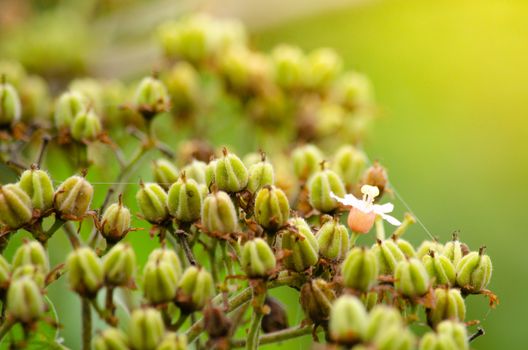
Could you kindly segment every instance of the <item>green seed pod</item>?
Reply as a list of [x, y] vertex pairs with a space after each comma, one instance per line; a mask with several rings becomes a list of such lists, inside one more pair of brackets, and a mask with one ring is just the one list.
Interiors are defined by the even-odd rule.
[[424, 256], [422, 260], [430, 277], [433, 281], [433, 286], [454, 286], [456, 279], [456, 273], [455, 268], [452, 262], [445, 256], [433, 253], [432, 251], [430, 255]]
[[436, 288], [434, 291], [434, 298], [435, 302], [432, 308], [427, 309], [427, 319], [430, 326], [435, 328], [442, 320], [457, 320], [463, 323], [466, 312], [465, 303], [459, 289]]
[[445, 244], [443, 249], [442, 254], [448, 258], [453, 264], [456, 267], [462, 258], [469, 253], [469, 249], [466, 244], [459, 241], [457, 236], [458, 235], [454, 234], [453, 240]]
[[93, 196], [93, 187], [84, 177], [78, 176], [71, 176], [62, 183], [56, 190], [54, 198], [54, 208], [62, 219], [71, 220], [80, 220], [84, 217], [90, 206]]
[[201, 161], [195, 160], [193, 160], [190, 164], [186, 165], [182, 170], [182, 172], [185, 172], [187, 178], [195, 180], [198, 184], [206, 184], [206, 170], [207, 164]]
[[104, 212], [101, 219], [100, 231], [103, 237], [111, 244], [115, 244], [125, 237], [125, 235], [129, 232], [131, 223], [131, 214], [129, 209], [122, 204], [121, 197], [119, 201], [120, 202], [111, 204]]
[[367, 310], [372, 310], [378, 303], [379, 296], [377, 292], [375, 291], [369, 291], [371, 292], [363, 293], [361, 296], [361, 300], [365, 306]]
[[178, 62], [168, 71], [163, 80], [167, 87], [174, 113], [178, 115], [186, 115], [194, 111], [199, 103], [200, 95], [200, 78], [198, 73], [194, 67], [185, 61]]
[[242, 248], [241, 257], [241, 267], [249, 278], [267, 278], [274, 270], [276, 266], [276, 260], [272, 250], [265, 240], [257, 237], [256, 239], [246, 242]]
[[321, 256], [327, 259], [338, 261], [343, 260], [349, 249], [349, 237], [347, 228], [343, 225], [340, 224], [338, 220], [330, 220], [323, 224], [316, 234]]
[[13, 271], [12, 280], [16, 280], [21, 278], [25, 276], [31, 278], [37, 285], [41, 289], [45, 289], [46, 279], [46, 274], [41, 266], [33, 265], [25, 265], [17, 267]]
[[127, 335], [119, 329], [115, 328], [108, 328], [95, 336], [92, 341], [92, 348], [95, 350], [128, 350], [129, 348]]
[[272, 51], [271, 56], [273, 67], [274, 81], [281, 87], [287, 90], [295, 90], [303, 87], [306, 74], [306, 57], [300, 48], [288, 45], [279, 45]]
[[19, 228], [30, 222], [33, 218], [31, 198], [16, 184], [9, 184], [4, 186], [0, 186], [0, 222], [9, 228], [14, 230]]
[[375, 338], [373, 343], [376, 347], [377, 350], [392, 350], [396, 349], [401, 350], [411, 350], [415, 349], [416, 338], [412, 332], [409, 329], [396, 326], [388, 328], [377, 337]]
[[366, 185], [377, 187], [379, 191], [379, 195], [377, 196], [377, 200], [381, 199], [385, 191], [388, 186], [388, 175], [386, 169], [382, 165], [375, 161], [372, 166], [365, 170], [362, 179], [360, 183], [361, 186]]
[[159, 304], [171, 301], [175, 298], [176, 294], [178, 280], [180, 276], [172, 267], [172, 266], [167, 260], [160, 260], [156, 261], [149, 261], [145, 266], [143, 272], [143, 288], [144, 296], [151, 304]]
[[178, 170], [175, 165], [171, 162], [165, 159], [158, 159], [153, 162], [152, 167], [154, 177], [154, 181], [166, 190], [168, 190], [172, 184], [176, 182], [179, 176], [178, 174]]
[[185, 335], [173, 333], [167, 333], [161, 342], [156, 349], [157, 350], [186, 350], [188, 349], [187, 338]]
[[173, 249], [169, 249], [163, 248], [159, 248], [154, 250], [149, 254], [148, 258], [148, 262], [156, 262], [163, 261], [167, 262], [171, 265], [171, 269], [175, 271], [179, 279], [182, 273], [182, 268], [181, 263], [178, 256]]
[[153, 308], [135, 309], [131, 315], [128, 328], [129, 342], [130, 345], [133, 350], [155, 350], [162, 340], [165, 333], [165, 326], [160, 312]]
[[359, 183], [362, 174], [367, 164], [367, 158], [364, 152], [350, 145], [344, 145], [335, 154], [332, 168], [340, 177], [347, 186], [353, 186]]
[[449, 336], [456, 344], [456, 349], [463, 350], [469, 350], [469, 342], [468, 338], [467, 329], [463, 323], [449, 320], [447, 320], [439, 323], [437, 327], [437, 332], [440, 334]]
[[18, 184], [23, 191], [27, 193], [31, 200], [33, 208], [41, 211], [45, 211], [51, 208], [53, 204], [54, 191], [52, 181], [48, 173], [35, 167], [30, 168], [22, 173]]
[[213, 292], [213, 280], [211, 275], [209, 272], [202, 268], [194, 266], [189, 266], [184, 272], [179, 282], [176, 300], [176, 303], [182, 311], [188, 313], [201, 310], [210, 299]]
[[216, 160], [214, 167], [214, 175], [215, 183], [219, 189], [228, 192], [238, 192], [242, 190], [247, 186], [249, 178], [248, 171], [240, 158], [235, 155], [230, 153], [224, 148], [222, 157]]
[[379, 271], [381, 275], [392, 275], [395, 269], [398, 262], [405, 260], [405, 255], [398, 246], [391, 238], [386, 240], [380, 241], [373, 245], [371, 250], [375, 255], [378, 261]]
[[258, 224], [268, 230], [274, 231], [285, 225], [289, 219], [290, 211], [289, 201], [285, 193], [280, 189], [274, 186], [266, 186], [258, 191], [255, 201], [254, 210], [255, 218]]
[[7, 314], [18, 322], [26, 324], [30, 324], [36, 321], [44, 315], [46, 307], [43, 297], [36, 282], [29, 277], [26, 276], [12, 281], [8, 290], [6, 304]]
[[393, 239], [402, 252], [405, 256], [407, 258], [414, 258], [416, 257], [416, 253], [414, 248], [412, 244], [406, 240], [400, 238], [394, 239], [393, 235]]
[[7, 126], [12, 125], [20, 121], [22, 111], [20, 99], [19, 95], [15, 88], [11, 84], [3, 82], [4, 83], [0, 83], [0, 126]]
[[54, 122], [57, 129], [65, 128], [69, 128], [73, 123], [74, 119], [79, 112], [85, 111], [87, 107], [88, 101], [86, 97], [80, 93], [75, 91], [71, 91], [69, 92], [64, 92], [58, 99], [55, 105]]
[[26, 265], [32, 265], [37, 266], [41, 268], [44, 274], [47, 274], [49, 271], [49, 262], [47, 254], [43, 246], [37, 241], [26, 241], [16, 250], [12, 260], [13, 269]]
[[130, 245], [125, 243], [118, 243], [103, 257], [103, 267], [105, 282], [106, 284], [114, 287], [123, 286], [127, 286], [131, 284], [135, 276], [136, 270], [136, 256], [134, 251]]
[[77, 113], [73, 120], [71, 127], [71, 134], [73, 139], [77, 141], [95, 141], [102, 132], [102, 126], [101, 121], [99, 117], [92, 109], [86, 110]]
[[94, 298], [99, 290], [102, 286], [104, 281], [103, 267], [100, 259], [94, 251], [87, 247], [81, 247], [71, 252], [67, 258], [66, 265], [69, 272], [69, 283], [71, 288], [81, 296], [89, 298]]
[[333, 88], [332, 95], [336, 101], [345, 107], [350, 110], [355, 110], [359, 107], [368, 106], [372, 100], [372, 89], [371, 84], [367, 77], [361, 74], [353, 72], [350, 72], [343, 75], [336, 83]]
[[456, 280], [457, 284], [462, 288], [466, 289], [471, 292], [478, 292], [486, 288], [490, 281], [492, 273], [492, 263], [490, 257], [484, 253], [485, 247], [481, 247], [479, 252], [472, 252], [463, 257], [457, 265], [456, 268], [457, 275]]
[[336, 294], [329, 283], [322, 279], [318, 278], [305, 283], [301, 288], [300, 297], [300, 302], [304, 312], [315, 324], [326, 324], [330, 316], [332, 304], [336, 298]]
[[11, 267], [7, 260], [2, 256], [4, 255], [0, 255], [0, 295], [3, 295], [3, 293], [7, 288], [9, 284], [11, 271]]
[[347, 346], [351, 346], [360, 341], [364, 337], [368, 323], [368, 315], [361, 301], [353, 296], [345, 295], [338, 298], [333, 304], [331, 310], [329, 324], [329, 335], [333, 342]]
[[341, 272], [343, 278], [343, 282], [346, 287], [361, 291], [366, 292], [377, 282], [378, 272], [378, 261], [375, 254], [370, 250], [364, 249], [366, 248], [355, 247], [347, 255], [342, 265]]
[[259, 190], [266, 186], [270, 186], [274, 185], [274, 171], [273, 166], [268, 161], [262, 161], [257, 163], [250, 166], [248, 171], [249, 177], [247, 188], [251, 193], [255, 193]]
[[370, 311], [368, 325], [365, 334], [365, 340], [369, 342], [373, 341], [377, 338], [382, 337], [384, 332], [388, 329], [395, 327], [400, 328], [404, 328], [404, 323], [402, 317], [400, 313], [396, 308], [386, 305], [378, 304]]
[[200, 187], [196, 181], [187, 178], [185, 173], [181, 178], [172, 185], [168, 193], [167, 202], [169, 213], [179, 221], [184, 222], [193, 222], [199, 219], [201, 214], [202, 200], [202, 195]]
[[232, 201], [228, 194], [222, 191], [219, 191], [209, 194], [204, 200], [201, 213], [202, 223], [208, 233], [232, 233], [238, 231], [238, 219], [236, 210]]
[[205, 183], [209, 188], [215, 181], [215, 172], [216, 164], [217, 160], [215, 159], [216, 160], [212, 160], [206, 165], [205, 172]]
[[282, 231], [281, 244], [281, 249], [286, 250], [290, 250], [291, 254], [284, 259], [284, 264], [286, 268], [301, 272], [314, 265], [319, 261], [319, 245], [309, 226], [303, 218], [293, 218], [288, 221], [293, 228]]
[[144, 218], [151, 223], [155, 224], [159, 224], [168, 219], [169, 215], [167, 205], [167, 194], [162, 187], [154, 183], [145, 183], [147, 184], [142, 184], [140, 189], [135, 196], [139, 207]]
[[442, 252], [444, 248], [442, 244], [436, 241], [423, 241], [420, 245], [416, 253], [416, 257], [419, 259], [423, 259], [426, 256], [430, 254], [430, 251], [432, 251], [436, 254], [442, 254]]
[[312, 88], [318, 90], [325, 90], [332, 84], [341, 71], [343, 63], [341, 58], [333, 49], [325, 48], [321, 48], [314, 51], [308, 55], [308, 71], [307, 75], [308, 85]]
[[330, 196], [331, 193], [339, 197], [343, 197], [346, 193], [344, 185], [339, 176], [333, 170], [323, 170], [313, 174], [308, 181], [309, 200], [312, 207], [324, 213], [330, 212], [337, 208], [339, 204], [335, 199]]
[[320, 165], [324, 158], [322, 152], [315, 146], [310, 144], [308, 145], [302, 146], [295, 149], [292, 153], [292, 159], [294, 171], [295, 175], [301, 180], [305, 180], [309, 178], [312, 174], [320, 170]]
[[403, 260], [397, 263], [394, 274], [395, 280], [394, 285], [397, 291], [408, 297], [417, 297], [422, 296], [427, 293], [430, 284], [429, 281], [429, 276], [425, 267], [421, 261], [415, 258], [412, 258], [408, 260]]
[[160, 81], [152, 77], [145, 77], [139, 84], [136, 90], [134, 98], [134, 103], [138, 111], [145, 119], [150, 120], [160, 113], [167, 111], [169, 106], [170, 100], [168, 92], [164, 84]]

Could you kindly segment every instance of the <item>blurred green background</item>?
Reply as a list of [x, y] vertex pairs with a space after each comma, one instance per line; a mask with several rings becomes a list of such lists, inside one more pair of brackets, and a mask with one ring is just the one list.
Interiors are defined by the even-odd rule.
[[[528, 176], [528, 1], [474, 0], [424, 1], [420, 0], [389, 0], [385, 1], [363, 1], [331, 10], [318, 9], [317, 13], [304, 17], [278, 22], [273, 20], [276, 7], [262, 13], [263, 20], [257, 24], [249, 20], [247, 24], [254, 29], [254, 46], [266, 50], [281, 42], [296, 44], [307, 50], [323, 46], [335, 48], [344, 58], [346, 67], [365, 73], [372, 81], [381, 112], [365, 145], [371, 158], [380, 160], [389, 170], [393, 186], [431, 233], [446, 242], [454, 230], [460, 230], [461, 237], [474, 249], [485, 243], [494, 263], [494, 274], [491, 286], [501, 300], [498, 308], [489, 312], [485, 297], [470, 297], [471, 309], [468, 319], [481, 319], [487, 335], [473, 343], [474, 349], [520, 348], [526, 341], [524, 330], [528, 304], [522, 299], [528, 286], [528, 271], [523, 248], [528, 242], [524, 223], [527, 189], [525, 182]], [[66, 325], [78, 322], [78, 316], [70, 310], [78, 310], [76, 296], [64, 297], [65, 284], [58, 284], [49, 292], [61, 314], [68, 314], [61, 321]], [[405, 237], [416, 242], [426, 239], [427, 232], [416, 224]], [[67, 327], [64, 335], [67, 344], [75, 348], [78, 341], [78, 330]], [[142, 234], [131, 238], [144, 247], [144, 259], [151, 244]], [[188, 7], [189, 1], [175, 2], [167, 16]], [[281, 290], [289, 305], [297, 303], [296, 293]], [[293, 348], [306, 347], [310, 339], [283, 344]], [[214, 1], [213, 12], [225, 3], [236, 9], [236, 1]], [[142, 17], [143, 38], [152, 27], [144, 24], [156, 22], [156, 16], [146, 22]], [[148, 62], [143, 55], [131, 55], [131, 63]], [[251, 3], [263, 5], [257, 1], [238, 1], [251, 13]], [[58, 239], [52, 242], [52, 248], [59, 249], [68, 243]], [[94, 28], [96, 34], [108, 27], [108, 19]], [[301, 317], [300, 307], [290, 315], [292, 323]], [[395, 198], [400, 213], [406, 210], [404, 204]], [[102, 63], [113, 52], [102, 52]], [[116, 29], [123, 18], [116, 16], [110, 20], [117, 21]], [[147, 46], [138, 51], [151, 53], [151, 47]], [[299, 7], [298, 1], [283, 6]], [[123, 24], [134, 28], [134, 22]]]

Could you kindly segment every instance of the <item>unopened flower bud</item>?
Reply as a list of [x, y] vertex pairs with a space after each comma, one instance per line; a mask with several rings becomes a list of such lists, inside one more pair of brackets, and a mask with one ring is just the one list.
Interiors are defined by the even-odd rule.
[[182, 312], [191, 312], [201, 310], [212, 296], [213, 290], [213, 280], [211, 274], [203, 268], [194, 266], [189, 266], [184, 272], [179, 282], [176, 300], [176, 304], [181, 308]]
[[160, 113], [167, 111], [170, 103], [168, 92], [164, 84], [160, 81], [152, 77], [145, 77], [138, 86], [135, 93], [134, 103], [138, 111], [146, 120], [150, 120]]
[[281, 87], [288, 90], [295, 90], [303, 87], [306, 76], [306, 57], [300, 48], [287, 45], [280, 45], [275, 48], [271, 54], [275, 82]]
[[340, 177], [347, 186], [352, 186], [358, 184], [367, 162], [367, 158], [364, 152], [350, 145], [345, 145], [338, 150], [335, 155], [332, 164], [332, 168]]
[[416, 297], [423, 296], [429, 290], [429, 276], [425, 267], [421, 261], [415, 258], [400, 261], [396, 266], [394, 274], [395, 280], [394, 285], [397, 291], [408, 297]]
[[91, 109], [79, 112], [74, 118], [71, 127], [71, 134], [73, 139], [77, 141], [95, 141], [102, 131], [102, 126], [101, 121], [98, 115]]
[[30, 222], [33, 216], [31, 199], [17, 184], [9, 184], [4, 186], [0, 186], [0, 222], [11, 229], [17, 229]]
[[12, 125], [16, 123], [20, 120], [22, 111], [20, 99], [19, 95], [15, 88], [10, 84], [3, 81], [0, 85], [0, 126], [7, 126]]
[[200, 185], [195, 181], [191, 179], [187, 179], [185, 174], [169, 188], [167, 203], [169, 212], [169, 213], [179, 221], [186, 222], [192, 222], [197, 220], [200, 218], [202, 205], [202, 195]]
[[161, 342], [156, 349], [157, 350], [186, 350], [188, 349], [187, 338], [186, 336], [182, 334], [170, 333], [166, 333], [166, 334]]
[[33, 265], [25, 265], [17, 267], [13, 271], [12, 280], [16, 280], [21, 278], [25, 276], [28, 277], [34, 281], [40, 289], [45, 289], [46, 279], [46, 274], [41, 266]]
[[369, 316], [369, 320], [365, 335], [365, 340], [370, 342], [379, 337], [382, 336], [385, 331], [393, 327], [398, 327], [403, 328], [404, 324], [402, 317], [400, 313], [396, 308], [386, 305], [378, 304], [370, 311]]
[[299, 179], [304, 180], [308, 179], [311, 175], [320, 169], [320, 164], [323, 160], [323, 155], [321, 151], [315, 146], [310, 144], [308, 145], [302, 146], [295, 149], [292, 154], [292, 158], [293, 166], [295, 174]]
[[124, 332], [119, 329], [115, 328], [108, 328], [98, 334], [93, 338], [92, 343], [92, 348], [95, 350], [129, 350], [128, 337]]
[[41, 211], [45, 211], [51, 208], [53, 204], [54, 191], [52, 181], [49, 175], [46, 171], [35, 168], [31, 168], [22, 173], [18, 184], [22, 190], [27, 193], [31, 200], [33, 208]]
[[269, 333], [279, 331], [288, 328], [288, 320], [286, 307], [278, 300], [272, 297], [266, 297], [264, 305], [270, 309], [270, 312], [262, 317], [261, 328], [264, 333]]
[[93, 196], [93, 187], [84, 177], [78, 176], [71, 176], [62, 183], [56, 190], [54, 198], [54, 206], [61, 218], [69, 220], [80, 220], [84, 217], [90, 206]]
[[456, 274], [455, 267], [451, 261], [445, 256], [431, 252], [431, 254], [424, 257], [422, 260], [430, 277], [432, 280], [434, 286], [438, 286], [442, 285], [447, 286], [454, 286], [456, 278]]
[[276, 260], [272, 250], [266, 242], [266, 241], [260, 238], [256, 238], [256, 239], [246, 242], [242, 248], [241, 257], [241, 267], [249, 278], [266, 278], [272, 273], [276, 265]]
[[437, 241], [435, 240], [431, 241], [427, 240], [421, 243], [416, 252], [416, 257], [419, 259], [423, 259], [425, 256], [430, 255], [430, 252], [434, 252], [436, 254], [441, 254], [444, 249], [443, 245]]
[[406, 258], [414, 258], [416, 257], [416, 253], [414, 248], [412, 244], [408, 241], [400, 238], [394, 239], [394, 235], [393, 238], [395, 242], [398, 246]]
[[273, 166], [268, 161], [262, 161], [257, 163], [250, 166], [248, 171], [249, 177], [247, 188], [251, 193], [255, 193], [263, 187], [268, 186], [274, 185], [274, 171]]
[[202, 223], [208, 233], [232, 233], [238, 231], [238, 219], [236, 210], [232, 201], [228, 194], [222, 191], [219, 191], [209, 194], [204, 200], [201, 213]]
[[336, 298], [335, 292], [330, 284], [324, 280], [319, 278], [305, 283], [301, 288], [300, 297], [300, 302], [304, 312], [315, 324], [324, 324], [329, 320], [332, 304]]
[[384, 195], [385, 190], [388, 186], [388, 177], [387, 172], [384, 167], [377, 162], [366, 170], [361, 181], [361, 185], [368, 185], [377, 187], [379, 190], [379, 194], [377, 198], [378, 200]]
[[47, 254], [43, 246], [37, 241], [26, 241], [16, 250], [12, 260], [13, 269], [26, 265], [32, 265], [37, 266], [41, 268], [44, 274], [47, 274], [49, 271], [49, 262]]
[[368, 317], [365, 308], [359, 299], [353, 296], [345, 295], [338, 298], [333, 304], [331, 310], [329, 324], [329, 335], [333, 342], [347, 346], [351, 346], [357, 343], [364, 337], [368, 323]]
[[458, 235], [454, 234], [453, 240], [445, 244], [443, 249], [442, 254], [448, 258], [453, 264], [456, 267], [459, 262], [463, 257], [469, 253], [469, 249], [466, 244], [459, 241], [457, 236]]
[[7, 287], [8, 287], [10, 278], [11, 268], [10, 264], [8, 262], [3, 256], [4, 255], [0, 255], [0, 297], [4, 292]]
[[343, 282], [346, 287], [365, 292], [369, 290], [371, 286], [376, 283], [378, 275], [378, 261], [375, 254], [370, 250], [358, 247], [354, 247], [347, 255], [342, 265], [341, 273], [343, 277]]
[[167, 220], [169, 215], [167, 205], [167, 194], [160, 185], [153, 183], [145, 183], [147, 184], [142, 184], [140, 189], [135, 196], [139, 207], [144, 218], [151, 223], [159, 224]]
[[365, 306], [367, 310], [372, 310], [377, 304], [378, 306], [379, 296], [378, 292], [374, 291], [370, 291], [361, 295], [361, 300]]
[[321, 256], [327, 259], [338, 261], [343, 260], [349, 249], [349, 237], [347, 228], [336, 220], [329, 220], [321, 226], [321, 228], [317, 231], [316, 236], [320, 250]]
[[332, 95], [343, 106], [350, 110], [355, 110], [359, 107], [363, 107], [371, 103], [372, 97], [372, 90], [370, 82], [367, 77], [361, 74], [353, 72], [345, 74], [336, 82]]
[[290, 213], [290, 208], [288, 199], [285, 193], [280, 189], [274, 186], [266, 186], [258, 191], [255, 201], [254, 213], [257, 223], [266, 229], [275, 230], [285, 225], [288, 220]]
[[292, 227], [283, 231], [281, 239], [281, 248], [284, 250], [290, 250], [291, 254], [284, 259], [284, 263], [287, 268], [300, 272], [305, 270], [309, 267], [315, 265], [319, 259], [319, 245], [309, 226], [303, 218], [293, 218], [289, 220]]
[[186, 165], [182, 170], [182, 172], [185, 172], [187, 178], [195, 180], [198, 184], [206, 184], [206, 175], [205, 175], [207, 164], [201, 161], [197, 160], [193, 160], [190, 164]]
[[456, 268], [457, 275], [456, 279], [458, 286], [472, 292], [478, 292], [486, 288], [490, 281], [492, 273], [492, 265], [490, 257], [484, 253], [485, 246], [483, 247], [477, 252], [472, 252], [463, 257], [457, 265]]
[[469, 343], [467, 331], [466, 327], [463, 323], [455, 321], [450, 320], [446, 320], [439, 323], [436, 329], [438, 334], [442, 335], [447, 336], [454, 342], [455, 346], [453, 349], [464, 350], [469, 350]]
[[80, 295], [84, 297], [91, 298], [95, 297], [100, 288], [102, 287], [104, 279], [102, 263], [100, 259], [94, 251], [87, 247], [81, 247], [71, 252], [67, 259], [66, 264], [69, 274], [69, 283], [71, 288]]
[[8, 290], [6, 305], [8, 315], [16, 320], [16, 321], [27, 324], [34, 322], [44, 315], [46, 307], [42, 294], [37, 284], [30, 277], [26, 276], [12, 281]]
[[176, 295], [177, 285], [182, 273], [181, 264], [178, 257], [174, 251], [167, 249], [161, 248], [155, 250], [149, 255], [147, 263], [144, 268], [143, 273], [143, 288], [145, 298], [151, 303], [156, 304], [168, 302], [174, 299]]
[[131, 315], [128, 328], [129, 342], [130, 345], [133, 350], [155, 350], [162, 340], [165, 333], [165, 326], [160, 312], [153, 308], [135, 309]]
[[102, 216], [100, 231], [102, 235], [110, 244], [114, 244], [123, 239], [130, 229], [131, 219], [131, 214], [129, 209], [123, 205], [121, 199], [120, 199], [118, 203], [114, 203], [107, 207]]
[[215, 161], [214, 166], [214, 175], [215, 183], [219, 189], [228, 192], [238, 192], [242, 190], [247, 186], [249, 177], [248, 172], [244, 164], [239, 157], [232, 153], [228, 153], [226, 149], [223, 150], [223, 156]]
[[180, 61], [173, 66], [167, 73], [164, 78], [164, 83], [166, 84], [172, 105], [172, 109], [176, 115], [187, 115], [193, 111], [198, 104], [200, 95], [200, 78], [198, 73], [194, 67], [185, 61]]
[[388, 328], [377, 337], [374, 339], [373, 344], [375, 344], [377, 350], [391, 350], [395, 349], [404, 350], [411, 350], [415, 349], [415, 345], [416, 339], [413, 333], [409, 329], [396, 326]]
[[316, 50], [309, 54], [308, 59], [308, 70], [307, 79], [310, 87], [317, 90], [325, 90], [335, 79], [340, 72], [343, 64], [341, 57], [332, 49], [326, 48], [322, 48]]
[[205, 183], [209, 188], [215, 181], [215, 172], [216, 164], [217, 160], [215, 159], [216, 160], [212, 160], [206, 165], [205, 172]]
[[405, 260], [405, 256], [401, 250], [395, 242], [391, 238], [386, 240], [380, 241], [373, 245], [371, 250], [376, 256], [378, 263], [380, 274], [385, 275], [392, 275], [395, 269], [398, 262]]
[[156, 262], [163, 261], [167, 262], [171, 265], [171, 269], [172, 269], [176, 272], [179, 277], [182, 273], [182, 268], [180, 260], [178, 256], [174, 250], [165, 248], [159, 248], [153, 250], [148, 257], [148, 262]]
[[342, 181], [338, 175], [332, 170], [323, 170], [313, 174], [310, 178], [308, 182], [309, 200], [312, 207], [322, 212], [330, 212], [337, 208], [339, 204], [331, 195], [331, 193], [338, 197], [344, 197], [346, 192]]
[[70, 91], [62, 94], [58, 99], [55, 105], [54, 122], [57, 129], [65, 128], [69, 128], [71, 126], [76, 115], [85, 110], [87, 106], [88, 101], [86, 97], [80, 93], [75, 91]]
[[110, 249], [110, 251], [103, 257], [103, 268], [105, 281], [108, 285], [116, 287], [119, 286], [125, 286], [130, 285], [135, 276], [136, 268], [136, 256], [134, 251], [130, 245], [125, 243], [119, 243]]
[[450, 289], [441, 287], [434, 290], [434, 304], [431, 308], [427, 309], [427, 319], [430, 326], [435, 328], [442, 320], [455, 320], [463, 322], [466, 314], [466, 308], [464, 300], [459, 289]]
[[153, 162], [152, 167], [154, 177], [154, 181], [166, 190], [168, 190], [172, 184], [178, 180], [178, 170], [175, 165], [171, 162], [165, 159], [158, 159]]

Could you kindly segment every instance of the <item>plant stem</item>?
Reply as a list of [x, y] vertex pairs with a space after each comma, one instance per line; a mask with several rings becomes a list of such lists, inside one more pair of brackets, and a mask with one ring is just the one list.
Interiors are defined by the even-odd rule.
[[179, 329], [185, 322], [189, 316], [189, 314], [187, 313], [181, 313], [177, 321], [173, 324], [168, 327], [170, 330], [171, 331], [175, 332], [179, 330]]
[[[259, 345], [274, 343], [286, 340], [291, 339], [310, 334], [313, 332], [313, 326], [297, 326], [274, 332], [263, 335], [259, 337], [258, 342]], [[245, 347], [247, 342], [246, 339], [241, 339], [237, 340], [233, 340], [231, 344], [233, 348], [238, 348]]]
[[264, 315], [262, 309], [266, 296], [265, 286], [262, 290], [258, 290], [261, 288], [254, 288], [253, 303], [253, 312], [250, 327], [247, 336], [246, 350], [256, 350], [258, 347], [259, 341], [258, 337], [262, 319]]
[[376, 238], [380, 240], [384, 240], [385, 238], [385, 229], [383, 223], [383, 219], [380, 219], [382, 218], [378, 216], [376, 219], [375, 223], [376, 233]]
[[83, 297], [81, 303], [82, 325], [82, 350], [89, 350], [90, 348], [91, 337], [92, 329], [92, 318], [90, 304], [89, 300]]
[[73, 225], [71, 222], [67, 222], [64, 226], [65, 230], [64, 231], [67, 235], [73, 248], [76, 249], [80, 247], [81, 243]]
[[0, 326], [0, 341], [9, 333], [10, 329], [14, 326], [15, 322], [13, 322], [8, 319]]

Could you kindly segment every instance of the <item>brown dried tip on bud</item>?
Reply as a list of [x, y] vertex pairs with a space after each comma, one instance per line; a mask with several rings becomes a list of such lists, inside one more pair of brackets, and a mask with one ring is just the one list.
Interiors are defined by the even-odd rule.
[[264, 333], [269, 333], [279, 331], [288, 328], [288, 320], [287, 315], [286, 308], [280, 301], [275, 298], [267, 296], [265, 300], [265, 306], [269, 307], [270, 312], [263, 317], [261, 324], [262, 329]]
[[386, 170], [380, 163], [376, 161], [373, 165], [366, 170], [361, 181], [360, 188], [364, 185], [376, 186], [379, 190], [379, 194], [376, 200], [377, 202], [382, 197], [385, 191], [388, 187], [388, 175]]
[[232, 322], [220, 308], [214, 306], [209, 302], [204, 309], [204, 329], [209, 335], [211, 339], [215, 339], [229, 336], [230, 330], [231, 330]]

